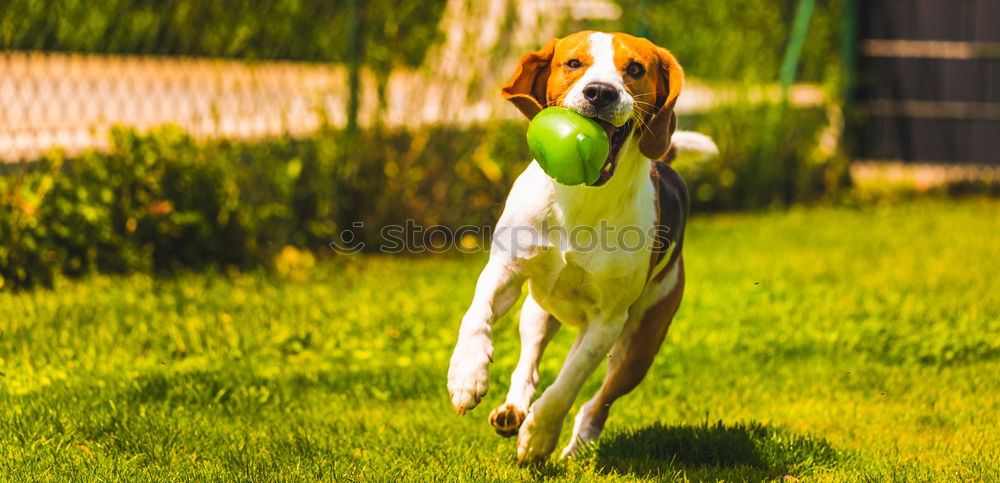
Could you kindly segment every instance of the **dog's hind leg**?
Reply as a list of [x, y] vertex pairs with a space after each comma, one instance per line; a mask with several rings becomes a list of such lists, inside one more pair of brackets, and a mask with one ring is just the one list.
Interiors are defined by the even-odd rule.
[[670, 268], [663, 280], [658, 283], [660, 294], [643, 310], [629, 324], [610, 352], [605, 381], [596, 396], [583, 405], [576, 416], [572, 438], [562, 452], [562, 457], [570, 457], [598, 438], [608, 417], [611, 404], [617, 399], [633, 390], [643, 379], [651, 365], [664, 339], [671, 322], [679, 307], [684, 286], [683, 259], [678, 259], [675, 266]]
[[527, 415], [519, 431], [517, 444], [518, 448], [517, 457], [519, 463], [523, 463], [541, 460], [548, 456], [555, 448], [564, 419], [577, 395], [587, 379], [606, 357], [621, 333], [627, 320], [627, 314], [624, 310], [619, 315], [607, 315], [587, 323], [582, 327], [578, 337], [580, 342], [567, 358], [557, 378], [530, 407]]
[[561, 325], [556, 319], [545, 311], [529, 294], [526, 299], [521, 310], [519, 324], [521, 351], [518, 363], [511, 377], [510, 387], [505, 403], [494, 409], [489, 418], [490, 423], [501, 436], [508, 437], [515, 435], [524, 419], [538, 385], [538, 366], [546, 346], [559, 329]]

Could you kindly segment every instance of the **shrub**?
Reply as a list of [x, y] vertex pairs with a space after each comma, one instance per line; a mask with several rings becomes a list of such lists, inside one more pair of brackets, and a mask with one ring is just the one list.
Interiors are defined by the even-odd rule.
[[707, 114], [682, 118], [680, 127], [710, 134], [721, 149], [719, 156], [703, 160], [679, 158], [673, 165], [687, 182], [691, 194], [693, 210], [700, 211], [750, 209], [812, 201], [839, 191], [848, 183], [847, 159], [838, 145], [837, 129], [826, 110], [817, 108], [790, 110], [776, 130], [773, 147], [769, 146], [768, 133], [763, 120], [768, 117], [768, 105], [749, 106], [735, 105], [715, 109]]
[[[381, 226], [413, 222], [425, 226], [491, 225], [497, 218], [510, 185], [530, 159], [524, 140], [524, 121], [463, 127], [433, 126], [406, 131], [377, 128], [350, 135], [328, 128], [302, 139], [285, 136], [254, 142], [219, 141], [197, 142], [176, 126], [163, 126], [145, 134], [119, 127], [112, 132], [112, 148], [106, 153], [93, 151], [69, 160], [57, 152], [32, 165], [0, 175], [0, 282], [10, 288], [50, 285], [59, 274], [75, 276], [95, 271], [164, 273], [186, 268], [271, 266], [277, 254], [289, 246], [328, 255], [327, 245], [358, 220], [365, 224], [358, 234], [371, 247], [377, 246]], [[774, 161], [764, 158], [759, 121], [761, 109], [733, 108], [683, 120], [684, 125], [713, 135], [723, 151], [719, 158], [702, 163], [677, 162], [691, 189], [695, 211], [746, 208], [813, 199], [835, 188], [836, 156], [817, 155], [817, 141], [827, 120], [821, 111], [794, 111], [782, 133]]]
[[[269, 266], [277, 253], [288, 245], [322, 252], [340, 228], [363, 220], [368, 228], [410, 219], [427, 224], [492, 223], [516, 170], [493, 159], [517, 159], [522, 166], [529, 159], [519, 126], [498, 125], [461, 131], [457, 128], [429, 128], [411, 132], [380, 130], [362, 132], [354, 139], [339, 131], [324, 130], [302, 140], [286, 136], [260, 142], [197, 142], [177, 127], [165, 126], [143, 134], [124, 128], [114, 128], [112, 148], [107, 154], [93, 151], [69, 160], [56, 151], [37, 162], [0, 176], [0, 287], [26, 287], [51, 284], [59, 273], [72, 276], [93, 272], [169, 272], [182, 268]], [[371, 229], [362, 234], [372, 239], [379, 231]]]
[[438, 37], [437, 26], [444, 4], [443, 0], [422, 1], [366, 0], [360, 18], [351, 18], [345, 2], [318, 0], [285, 0], [278, 2], [206, 2], [194, 0], [108, 0], [97, 2], [82, 0], [6, 0], [0, 12], [0, 49], [32, 50], [118, 54], [180, 55], [237, 58], [249, 60], [279, 59], [344, 62], [348, 57], [348, 24], [361, 21], [366, 25], [364, 43], [370, 54], [368, 59], [377, 65], [419, 65], [427, 49]]
[[[798, 2], [793, 0], [704, 0], [696, 2], [687, 0], [617, 0], [622, 7], [622, 17], [608, 27], [640, 34], [669, 49], [681, 61], [687, 76], [701, 79], [751, 84], [776, 81]], [[817, 2], [803, 50], [798, 80], [825, 83], [836, 80], [841, 74], [841, 41], [845, 0]]]
[[240, 210], [239, 187], [225, 163], [219, 163], [178, 128], [164, 127], [143, 136], [126, 129], [113, 130], [114, 148], [109, 154], [90, 152], [66, 163], [58, 153], [46, 157], [37, 167], [1, 179], [0, 187], [3, 197], [0, 207], [0, 238], [7, 240], [0, 252], [0, 276], [16, 286], [49, 285], [57, 273], [77, 275], [95, 270], [104, 272], [165, 271], [181, 266], [201, 267], [209, 262], [223, 265], [248, 263], [255, 252], [253, 217]]

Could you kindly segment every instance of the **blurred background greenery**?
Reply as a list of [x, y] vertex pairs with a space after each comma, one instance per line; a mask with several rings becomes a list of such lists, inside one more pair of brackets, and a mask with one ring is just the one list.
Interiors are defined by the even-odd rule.
[[351, 26], [362, 16], [365, 23], [364, 42], [368, 54], [365, 60], [375, 65], [419, 65], [428, 46], [438, 38], [437, 26], [445, 0], [409, 1], [369, 0], [358, 13], [351, 12], [349, 2], [314, 0], [280, 0], [264, 2], [204, 2], [192, 0], [112, 0], [97, 2], [78, 0], [10, 0], [0, 12], [0, 21], [5, 28], [0, 33], [0, 46], [7, 49], [114, 54], [142, 54], [220, 57], [254, 60], [277, 59], [344, 63], [350, 57], [347, 37]]
[[[349, 113], [347, 124], [328, 123], [310, 134], [278, 134], [260, 139], [200, 139], [171, 126], [140, 133], [126, 126], [115, 129], [110, 148], [67, 156], [56, 149], [36, 162], [6, 165], [0, 178], [0, 238], [8, 241], [0, 250], [0, 283], [13, 288], [49, 283], [59, 274], [172, 270], [179, 267], [267, 265], [285, 245], [322, 252], [339, 231], [362, 219], [369, 228], [411, 219], [426, 225], [492, 224], [511, 182], [530, 159], [523, 138], [525, 122], [509, 115], [458, 125], [449, 122], [388, 124], [377, 113], [356, 129]], [[696, 211], [763, 208], [841, 196], [849, 181], [843, 145], [844, 68], [842, 38], [844, 0], [818, 2], [810, 24], [796, 78], [822, 92], [820, 103], [792, 107], [785, 115], [771, 115], [783, 107], [775, 89], [798, 1], [770, 0], [622, 0], [600, 4], [614, 15], [577, 15], [568, 7], [558, 21], [557, 35], [588, 28], [638, 33], [672, 50], [685, 67], [690, 82], [730, 93], [728, 101], [680, 118], [681, 128], [704, 132], [717, 140], [722, 154], [709, 161], [679, 160], [675, 165], [689, 183]], [[358, 109], [363, 74], [373, 75], [379, 100], [374, 110], [385, 110], [390, 101], [385, 91], [392, 71], [424, 71], [428, 78], [463, 66], [447, 66], [448, 9], [476, 13], [477, 1], [350, 1], [290, 0], [226, 3], [185, 0], [152, 1], [8, 0], [0, 11], [0, 45], [4, 50], [106, 54], [225, 57], [253, 62], [280, 60], [346, 64], [351, 97], [346, 109]], [[489, 51], [490, 58], [510, 60], [547, 39], [505, 43], [504, 33], [520, 28], [517, 9], [536, 2], [493, 0], [489, 7], [501, 6], [499, 39]], [[483, 80], [481, 64], [471, 62], [464, 78], [468, 84], [467, 97], [497, 97], [495, 80], [507, 77], [506, 70]], [[377, 228], [360, 234], [374, 238]]]

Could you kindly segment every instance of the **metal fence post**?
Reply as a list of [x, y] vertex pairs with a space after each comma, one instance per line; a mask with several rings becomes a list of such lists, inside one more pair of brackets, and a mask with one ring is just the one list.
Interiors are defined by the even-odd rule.
[[364, 14], [360, 0], [348, 0], [347, 6], [348, 32], [348, 42], [346, 60], [348, 72], [348, 93], [346, 119], [346, 133], [351, 134], [357, 133], [358, 128], [357, 120], [360, 104], [360, 72], [363, 61], [363, 41], [364, 31], [363, 20]]
[[[772, 192], [781, 194], [785, 203], [790, 202], [791, 192], [786, 182], [777, 187], [776, 182], [789, 180], [789, 166], [779, 165], [777, 157], [780, 140], [779, 130], [783, 123], [788, 106], [789, 92], [794, 82], [805, 41], [807, 37], [815, 5], [815, 0], [800, 0], [796, 10], [792, 28], [779, 72], [780, 94], [779, 104], [771, 106], [766, 117], [766, 139], [761, 152], [763, 159], [759, 160], [757, 165], [758, 181], [777, 188]], [[772, 199], [763, 201], [775, 202], [773, 196]]]

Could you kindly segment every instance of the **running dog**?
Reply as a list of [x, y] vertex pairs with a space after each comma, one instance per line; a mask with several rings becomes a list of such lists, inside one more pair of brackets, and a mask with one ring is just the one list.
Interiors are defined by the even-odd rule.
[[[612, 403], [636, 387], [648, 371], [680, 304], [685, 281], [682, 245], [690, 201], [685, 183], [668, 163], [679, 150], [713, 154], [718, 150], [710, 139], [698, 133], [677, 131], [674, 106], [683, 85], [683, 70], [672, 54], [649, 41], [626, 34], [585, 31], [551, 41], [537, 51], [524, 55], [515, 74], [501, 91], [529, 120], [547, 106], [561, 106], [596, 120], [606, 131], [612, 145], [599, 179], [591, 185], [567, 186], [556, 183], [533, 161], [514, 183], [495, 231], [489, 260], [479, 277], [471, 305], [462, 320], [448, 375], [449, 397], [459, 415], [475, 407], [488, 390], [488, 367], [493, 358], [492, 325], [512, 308], [526, 283], [528, 291], [519, 319], [521, 351], [505, 402], [491, 412], [489, 422], [503, 437], [517, 435], [517, 459], [521, 463], [545, 459], [554, 450], [564, 420], [585, 381], [606, 358], [607, 374], [601, 389], [577, 412], [572, 437], [561, 454], [570, 457], [600, 436]], [[538, 365], [544, 349], [561, 325], [575, 326], [580, 331], [556, 380], [533, 402], [538, 382]], [[582, 233], [593, 239], [585, 243], [575, 239]]]

